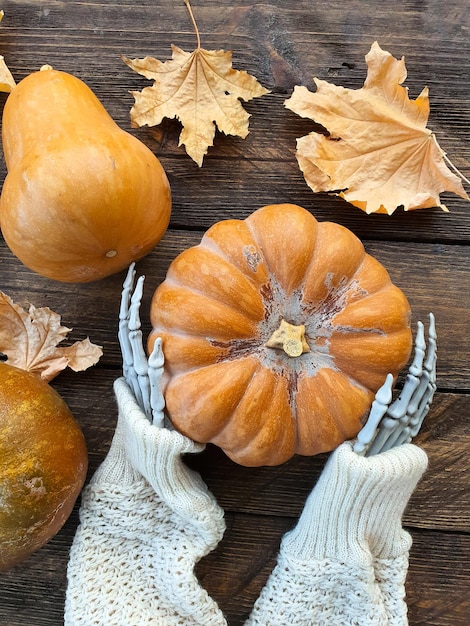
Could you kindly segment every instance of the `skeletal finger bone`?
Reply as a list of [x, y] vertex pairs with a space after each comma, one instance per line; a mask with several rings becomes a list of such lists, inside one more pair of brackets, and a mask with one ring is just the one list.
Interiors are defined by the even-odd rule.
[[415, 351], [413, 361], [410, 367], [402, 390], [397, 399], [392, 403], [391, 389], [393, 381], [389, 374], [384, 384], [377, 393], [366, 424], [360, 432], [354, 445], [354, 450], [359, 454], [369, 456], [382, 452], [412, 440], [418, 433], [430, 407], [436, 387], [437, 337], [434, 316], [431, 312], [429, 318], [429, 335], [428, 346], [426, 346], [423, 323], [419, 322], [415, 344]]
[[141, 330], [140, 309], [143, 293], [144, 276], [140, 276], [135, 284], [135, 264], [131, 263], [123, 285], [119, 318], [119, 329], [118, 334], [123, 360], [123, 374], [139, 405], [153, 423], [159, 426], [163, 426], [164, 416], [164, 402], [161, 384], [164, 360], [161, 345], [161, 340], [157, 340], [152, 353], [148, 360], [143, 344], [143, 338]]
[[152, 423], [158, 427], [162, 427], [164, 423], [164, 411], [165, 403], [162, 391], [162, 380], [164, 361], [164, 357], [160, 338], [157, 338], [155, 342], [151, 353], [148, 360], [148, 374], [150, 386], [150, 403], [152, 418]]
[[358, 434], [357, 439], [354, 446], [354, 450], [359, 454], [364, 455], [374, 438], [379, 424], [392, 400], [393, 374], [388, 374], [385, 382], [377, 392], [374, 399], [367, 422]]
[[132, 293], [134, 288], [135, 270], [135, 265], [133, 262], [129, 267], [122, 289], [120, 306], [118, 335], [123, 361], [123, 374], [126, 381], [133, 392], [139, 405], [143, 407], [142, 393], [135, 368], [134, 348], [132, 344], [131, 332], [129, 328], [130, 314], [131, 316]]
[[122, 288], [119, 316], [119, 326], [118, 335], [123, 361], [123, 373], [126, 380], [128, 376], [128, 368], [132, 366], [133, 361], [132, 350], [129, 339], [128, 331], [129, 313], [130, 299], [135, 277], [135, 263], [132, 263], [129, 268]]

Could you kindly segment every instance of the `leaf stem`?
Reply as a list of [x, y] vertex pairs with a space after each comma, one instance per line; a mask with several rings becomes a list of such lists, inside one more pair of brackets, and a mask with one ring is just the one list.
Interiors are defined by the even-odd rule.
[[447, 155], [441, 148], [434, 133], [432, 133], [432, 136], [436, 144], [439, 149], [442, 156], [447, 163], [454, 171], [464, 182], [470, 186], [470, 180], [466, 178], [447, 156]]
[[189, 0], [184, 0], [184, 2], [187, 8], [192, 22], [194, 27], [195, 32], [197, 39], [197, 48], [199, 49], [201, 48], [201, 44], [199, 31], [197, 25]]

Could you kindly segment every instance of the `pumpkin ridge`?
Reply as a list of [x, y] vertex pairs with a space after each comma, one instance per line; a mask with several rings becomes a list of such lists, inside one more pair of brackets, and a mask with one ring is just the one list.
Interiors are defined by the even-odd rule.
[[[354, 233], [334, 222], [325, 221], [318, 223], [317, 237], [313, 251], [311, 262], [305, 271], [303, 287], [303, 298], [304, 302], [320, 301], [331, 295], [336, 289], [340, 288], [348, 290], [364, 260], [366, 254], [363, 244]], [[325, 266], [325, 259], [329, 261]]]
[[[229, 264], [234, 265], [233, 260], [221, 250], [214, 243], [214, 249], [206, 244], [211, 243], [212, 245], [212, 240], [205, 241], [207, 242], [202, 241], [199, 245], [202, 249], [206, 248], [211, 252], [213, 252]], [[249, 273], [237, 267], [236, 269], [251, 283], [252, 283], [255, 288], [259, 289], [260, 283], [256, 279], [255, 275]], [[259, 261], [258, 259], [257, 265], [263, 264], [267, 266], [264, 256], [263, 255]], [[259, 248], [258, 252], [262, 255], [262, 252]]]
[[[156, 291], [156, 296], [152, 301], [152, 306], [159, 310], [158, 314], [153, 316], [153, 324], [158, 317], [158, 324], [167, 328], [178, 328], [189, 336], [196, 337], [208, 337], [223, 341], [230, 335], [245, 338], [252, 336], [255, 322], [242, 312], [238, 310], [233, 306], [220, 302], [203, 293], [195, 291], [184, 285], [177, 285], [170, 289], [164, 281]], [[188, 306], [192, 309], [193, 318], [188, 318]]]
[[[357, 286], [355, 290], [358, 294], [357, 300], [364, 299], [377, 292], [368, 290], [362, 286], [358, 276], [362, 270], [366, 261], [367, 257], [370, 256], [364, 249], [364, 254], [359, 263], [350, 277], [347, 281], [345, 287], [347, 291], [354, 282]], [[381, 289], [389, 284], [387, 283], [382, 285]], [[352, 303], [349, 302], [347, 306]], [[352, 302], [356, 301], [355, 299]]]
[[228, 304], [221, 298], [215, 298], [212, 294], [208, 295], [202, 290], [186, 286], [182, 283], [174, 286], [179, 286], [190, 291], [194, 294], [201, 296], [216, 303], [221, 305], [225, 310], [230, 310], [238, 314], [246, 317], [250, 320], [256, 322], [261, 320], [259, 318], [249, 314], [244, 310], [240, 311], [240, 307], [238, 307], [234, 304]]
[[[385, 283], [377, 289], [370, 291], [366, 289], [361, 287], [359, 281], [356, 281], [359, 287], [358, 292], [360, 292], [361, 296], [358, 300], [364, 300], [376, 295], [383, 291], [387, 289], [392, 285], [391, 280]], [[350, 282], [357, 280], [354, 275]], [[354, 303], [355, 301], [349, 302], [347, 306]], [[357, 271], [361, 270], [359, 266]]]
[[[336, 316], [346, 316], [350, 315], [354, 316], [355, 309], [362, 307], [367, 307], [368, 301], [375, 303], [377, 298], [383, 293], [388, 292], [388, 294], [383, 296], [388, 298], [396, 307], [396, 300], [391, 300], [397, 297], [401, 300], [404, 296], [400, 289], [389, 280], [386, 284], [383, 284], [380, 288], [370, 292], [366, 291], [361, 297], [352, 300], [346, 304], [342, 311], [338, 312], [333, 319], [335, 322], [335, 331], [343, 332], [366, 333], [375, 333], [379, 335], [385, 335], [392, 334], [396, 328], [401, 329], [404, 321], [394, 314], [389, 317], [382, 318], [381, 326], [373, 326], [361, 327], [354, 324], [350, 325], [345, 323], [338, 322]], [[370, 310], [373, 311], [373, 306], [370, 306]]]
[[[297, 422], [297, 407], [295, 397], [297, 390], [297, 382], [299, 374], [296, 370], [292, 370], [288, 378], [287, 384], [288, 400], [290, 409], [291, 421], [293, 425], [294, 439], [293, 451], [295, 451], [296, 447], [298, 433]], [[282, 438], [278, 439], [278, 447], [283, 448], [289, 435], [287, 426], [282, 430]], [[282, 376], [277, 378], [276, 390], [283, 383]]]
[[[194, 439], [203, 443], [211, 442], [218, 438], [223, 431], [230, 425], [231, 416], [245, 395], [245, 390], [253, 378], [253, 374], [247, 374], [247, 381], [244, 389], [240, 390], [243, 374], [249, 370], [256, 372], [258, 368], [257, 360], [248, 356], [241, 360], [246, 362], [242, 375], [237, 377], [236, 401], [229, 408], [225, 407], [225, 411], [218, 413], [219, 423], [215, 426], [214, 421], [210, 422], [204, 420], [203, 426], [204, 434], [200, 432], [189, 434], [184, 430], [191, 424], [194, 415], [199, 415], [197, 408], [197, 402], [202, 408], [202, 412], [211, 408], [214, 403], [207, 400], [220, 382], [220, 378], [226, 375], [224, 371], [219, 374], [219, 378], [209, 392], [202, 391], [199, 395], [198, 400], [190, 406], [184, 402], [180, 402], [186, 386], [191, 383], [192, 374], [201, 380], [207, 374], [211, 375], [217, 364], [212, 364], [182, 372], [172, 378], [166, 390], [168, 402], [167, 407], [167, 412], [170, 420], [177, 429]], [[180, 406], [184, 407], [182, 412]]]
[[[218, 438], [220, 436], [226, 431], [230, 431], [233, 426], [232, 423], [233, 416], [244, 399], [251, 386], [255, 384], [256, 378], [262, 368], [262, 364], [258, 361], [257, 365], [253, 372], [251, 376], [246, 382], [245, 387], [243, 391], [240, 395], [238, 401], [232, 410], [231, 414], [222, 426], [216, 433], [215, 430], [212, 439]], [[248, 357], [241, 357], [242, 359]], [[247, 445], [250, 445], [250, 441]]]
[[[338, 362], [339, 368], [343, 374], [351, 376], [357, 381], [365, 380], [362, 383], [365, 387], [375, 393], [384, 381], [391, 368], [385, 367], [382, 361], [385, 353], [392, 351], [402, 355], [401, 361], [397, 362], [396, 355], [392, 361], [394, 364], [393, 371], [397, 373], [404, 367], [409, 357], [409, 349], [405, 354], [403, 344], [410, 344], [411, 340], [411, 332], [409, 328], [403, 328], [389, 333], [385, 331], [380, 339], [386, 342], [378, 352], [370, 352], [370, 348], [366, 344], [365, 349], [368, 358], [365, 361], [362, 354], [359, 360], [358, 357], [351, 358], [351, 352], [358, 349], [357, 342], [359, 336], [346, 335], [346, 345], [341, 346], [341, 351], [336, 352], [337, 345], [335, 351], [335, 359]], [[364, 380], [368, 368], [371, 371]], [[348, 340], [352, 341], [351, 345], [347, 345], [349, 342]], [[364, 346], [359, 346], [363, 351]], [[359, 339], [366, 337], [365, 335]], [[343, 338], [339, 341], [344, 341]]]
[[318, 254], [318, 245], [317, 245], [319, 238], [319, 234], [321, 230], [321, 226], [322, 222], [320, 222], [311, 214], [313, 218], [317, 221], [318, 225], [315, 232], [315, 240], [312, 248], [313, 252], [310, 259], [308, 264], [306, 265], [302, 280], [298, 288], [303, 295], [306, 281], [311, 269], [317, 260]]
[[[265, 431], [268, 426], [265, 422], [254, 437], [242, 446], [238, 445], [223, 447], [229, 458], [238, 462], [244, 459], [246, 452], [252, 448], [257, 449], [257, 441], [265, 436]], [[279, 436], [276, 440], [276, 445], [279, 450], [283, 451], [285, 446], [285, 442], [289, 437], [289, 433], [287, 428], [283, 428]], [[296, 444], [297, 432], [297, 428], [293, 427], [294, 437], [294, 444], [292, 453], [279, 454], [275, 464], [278, 465], [284, 462], [290, 458], [294, 452]], [[271, 402], [278, 397], [278, 390], [282, 385], [282, 378], [276, 376], [274, 389], [270, 398]], [[259, 457], [256, 465], [273, 465], [267, 460], [273, 457], [272, 450], [266, 450], [265, 455], [260, 462]], [[293, 408], [291, 402], [289, 401], [291, 412], [292, 421], [295, 422]], [[265, 411], [272, 419], [272, 411]], [[247, 388], [251, 385], [251, 380]], [[254, 381], [255, 374], [252, 379]]]
[[[261, 318], [254, 312], [250, 311], [242, 304], [242, 299], [236, 303], [227, 303], [226, 295], [223, 291], [217, 292], [213, 292], [207, 293], [203, 287], [199, 288], [195, 285], [192, 284], [188, 285], [184, 278], [184, 273], [181, 278], [170, 273], [164, 281], [170, 286], [184, 289], [208, 299], [216, 303], [220, 303], [225, 309], [229, 309], [238, 314], [245, 315], [250, 321], [259, 322]], [[237, 268], [237, 270], [242, 277], [252, 284], [253, 287], [257, 292], [259, 289], [258, 285], [243, 272]], [[224, 259], [227, 263], [231, 263], [229, 259]], [[224, 258], [221, 254], [217, 256]]]
[[[250, 215], [245, 221], [248, 229], [256, 245], [259, 252], [262, 256], [269, 278], [268, 282], [275, 281], [287, 295], [289, 291], [282, 282], [282, 276], [271, 265], [263, 249], [264, 242], [260, 239], [262, 230], [256, 222], [252, 223]], [[280, 214], [282, 214], [282, 209], [287, 207], [288, 211], [293, 209], [295, 213], [307, 213], [312, 223], [318, 226], [318, 222], [314, 216], [308, 211], [299, 206], [288, 203], [274, 205], [269, 205], [261, 208], [259, 211], [268, 210], [272, 208], [277, 208]], [[300, 286], [303, 282], [305, 275], [305, 267], [302, 272], [302, 280], [296, 286], [291, 288], [288, 298], [293, 292], [298, 291]], [[314, 249], [318, 234], [318, 229], [316, 226], [315, 231], [315, 241], [313, 245], [312, 252]], [[273, 240], [284, 236], [283, 233], [277, 235]]]
[[[227, 254], [226, 254], [212, 237], [211, 234], [212, 226], [203, 236], [201, 242], [197, 245], [202, 249], [206, 249], [215, 254], [228, 263], [236, 266], [234, 260]], [[255, 273], [256, 269], [259, 265], [263, 265], [267, 268], [266, 260], [259, 246], [256, 251], [262, 257], [253, 261], [251, 265], [249, 259], [247, 262], [248, 267], [251, 271], [251, 274], [238, 267], [237, 268], [255, 287], [259, 288], [260, 282], [257, 278]], [[226, 220], [226, 222], [231, 222], [243, 224], [246, 220]], [[247, 224], [251, 236], [252, 236], [254, 243], [259, 243], [254, 239], [252, 231]]]
[[[370, 394], [375, 393], [362, 383], [353, 376], [341, 369], [342, 376], [355, 388], [366, 393]], [[345, 441], [348, 437], [349, 439], [349, 434], [336, 416], [335, 418], [335, 423], [339, 431], [342, 435]], [[362, 426], [365, 422], [368, 414], [367, 409], [364, 414], [359, 418]]]
[[257, 246], [257, 249], [262, 258], [262, 261], [266, 267], [267, 271], [268, 279], [263, 285], [264, 286], [271, 283], [273, 279], [278, 283], [276, 275], [273, 273], [272, 269], [268, 263], [266, 258], [264, 254], [259, 240], [257, 236], [257, 230], [253, 224], [251, 223], [249, 219], [246, 219], [245, 222], [252, 237]]

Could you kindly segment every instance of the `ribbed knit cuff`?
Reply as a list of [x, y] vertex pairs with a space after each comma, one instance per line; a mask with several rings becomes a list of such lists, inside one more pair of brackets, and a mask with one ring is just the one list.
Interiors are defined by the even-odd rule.
[[408, 550], [411, 544], [411, 538], [402, 528], [401, 519], [410, 496], [427, 466], [427, 457], [424, 451], [412, 444], [406, 444], [372, 457], [362, 457], [353, 452], [351, 442], [345, 442], [330, 457], [317, 484], [307, 500], [304, 510], [297, 525], [283, 540], [283, 549], [295, 558], [302, 560], [333, 558], [340, 560], [354, 559], [358, 562], [370, 562], [372, 558], [391, 558]]
[[94, 474], [89, 485], [115, 485], [124, 488], [134, 485], [139, 481], [143, 480], [142, 476], [132, 465], [129, 460], [125, 447], [124, 418], [119, 414], [111, 445], [106, 457]]
[[199, 526], [202, 534], [209, 534], [211, 543], [215, 533], [219, 541], [224, 531], [223, 511], [218, 505], [199, 474], [187, 467], [182, 458], [183, 454], [201, 452], [204, 448], [204, 444], [199, 444], [177, 432], [152, 425], [138, 405], [124, 378], [115, 381], [114, 388], [119, 409], [119, 419], [122, 420], [126, 452], [131, 463], [146, 479], [161, 499], [171, 508], [174, 513], [193, 525]]

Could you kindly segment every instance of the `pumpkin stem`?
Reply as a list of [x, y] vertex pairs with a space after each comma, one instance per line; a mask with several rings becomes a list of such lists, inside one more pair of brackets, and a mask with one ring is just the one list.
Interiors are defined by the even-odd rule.
[[281, 349], [290, 357], [297, 357], [304, 353], [309, 352], [310, 348], [305, 338], [305, 325], [299, 325], [297, 326], [289, 323], [282, 319], [279, 328], [272, 334], [270, 338], [265, 344], [266, 347]]

